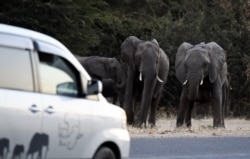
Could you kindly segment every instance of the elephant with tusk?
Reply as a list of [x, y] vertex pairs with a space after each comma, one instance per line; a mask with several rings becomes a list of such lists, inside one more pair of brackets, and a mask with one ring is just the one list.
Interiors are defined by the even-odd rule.
[[[127, 77], [124, 108], [127, 114], [127, 119], [129, 124], [132, 124], [137, 127], [142, 127], [143, 122], [146, 126], [146, 120], [150, 109], [148, 121], [151, 126], [155, 126], [156, 120], [156, 112], [164, 85], [167, 79], [169, 68], [169, 61], [168, 57], [165, 53], [160, 47], [156, 39], [149, 41], [145, 41], [141, 40], [134, 36], [130, 36], [121, 44], [121, 54], [123, 62], [127, 65]], [[140, 106], [135, 116], [134, 114], [136, 101], [138, 94], [141, 98], [140, 102]]]
[[211, 42], [206, 44], [202, 43], [195, 45], [189, 43], [183, 42], [178, 49], [176, 56], [175, 65], [176, 75], [177, 79], [181, 82], [183, 87], [181, 96], [180, 103], [178, 110], [176, 127], [179, 127], [183, 125], [185, 118], [185, 122], [188, 127], [191, 127], [191, 115], [193, 107], [195, 102], [207, 102], [212, 101], [213, 111], [213, 127], [225, 127], [224, 122], [224, 108], [226, 104], [227, 96], [227, 70], [226, 55], [224, 50], [215, 42]]

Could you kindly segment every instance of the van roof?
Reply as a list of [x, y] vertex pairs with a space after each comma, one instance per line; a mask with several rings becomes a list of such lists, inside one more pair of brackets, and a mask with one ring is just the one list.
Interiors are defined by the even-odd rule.
[[53, 45], [58, 47], [63, 50], [66, 54], [65, 56], [67, 56], [75, 65], [79, 70], [84, 73], [88, 80], [90, 77], [82, 67], [80, 63], [79, 62], [69, 50], [60, 42], [54, 38], [45, 34], [35, 31], [28, 29], [27, 29], [20, 27], [4, 24], [0, 23], [0, 33], [4, 33], [11, 34], [24, 37], [31, 38], [29, 39], [37, 40], [52, 44]]
[[54, 38], [45, 34], [35, 31], [19, 27], [0, 23], [0, 32], [11, 34], [27, 37], [38, 40], [50, 43], [59, 47], [63, 50], [67, 52], [70, 52], [63, 44]]

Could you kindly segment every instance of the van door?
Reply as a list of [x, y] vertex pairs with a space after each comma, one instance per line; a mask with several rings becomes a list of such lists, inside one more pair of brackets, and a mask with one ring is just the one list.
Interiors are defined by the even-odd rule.
[[82, 156], [84, 148], [88, 146], [88, 142], [91, 140], [92, 132], [92, 110], [91, 106], [87, 104], [86, 100], [79, 97], [80, 85], [79, 72], [77, 75], [77, 72], [69, 62], [63, 58], [59, 56], [43, 52], [39, 52], [39, 63], [40, 85], [42, 96], [42, 100], [44, 108], [43, 119], [43, 134], [47, 135], [46, 143], [44, 143], [44, 149], [43, 153], [47, 154], [47, 158], [79, 158], [79, 156]]
[[[26, 49], [6, 47], [7, 41], [4, 46], [0, 44], [0, 112], [0, 153], [0, 158], [18, 158], [22, 157], [27, 159], [38, 156], [38, 152], [36, 146], [40, 144], [40, 140], [36, 140], [36, 134], [41, 131], [41, 118], [42, 112], [41, 103], [41, 99], [39, 94], [34, 92], [34, 79], [31, 60], [31, 52]], [[15, 44], [15, 39], [13, 36], [11, 42]], [[26, 39], [21, 39], [21, 42], [29, 41]], [[4, 39], [0, 39], [3, 40], [7, 39], [9, 38], [5, 35]]]

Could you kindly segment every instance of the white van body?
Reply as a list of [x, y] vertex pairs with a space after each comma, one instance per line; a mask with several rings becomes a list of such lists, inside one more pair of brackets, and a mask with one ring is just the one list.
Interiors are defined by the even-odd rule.
[[30, 30], [4, 24], [0, 24], [0, 158], [6, 159], [19, 158], [31, 159], [36, 158], [59, 159], [79, 159], [102, 158], [101, 148], [105, 148], [111, 151], [116, 159], [129, 158], [130, 138], [126, 125], [126, 115], [123, 109], [115, 105], [108, 103], [101, 93], [101, 84], [92, 80], [88, 74], [69, 50], [65, 46], [55, 39], [49, 36]]

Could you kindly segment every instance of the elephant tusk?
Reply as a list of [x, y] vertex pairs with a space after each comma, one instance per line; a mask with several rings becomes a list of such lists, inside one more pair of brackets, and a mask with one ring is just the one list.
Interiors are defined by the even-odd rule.
[[139, 78], [140, 81], [142, 81], [142, 73], [140, 73]]
[[203, 78], [200, 83], [201, 86], [203, 83]]
[[183, 85], [186, 85], [187, 84], [187, 80], [186, 79], [183, 83]]
[[158, 75], [157, 78], [157, 80], [161, 83], [163, 83], [163, 80], [160, 79]]

